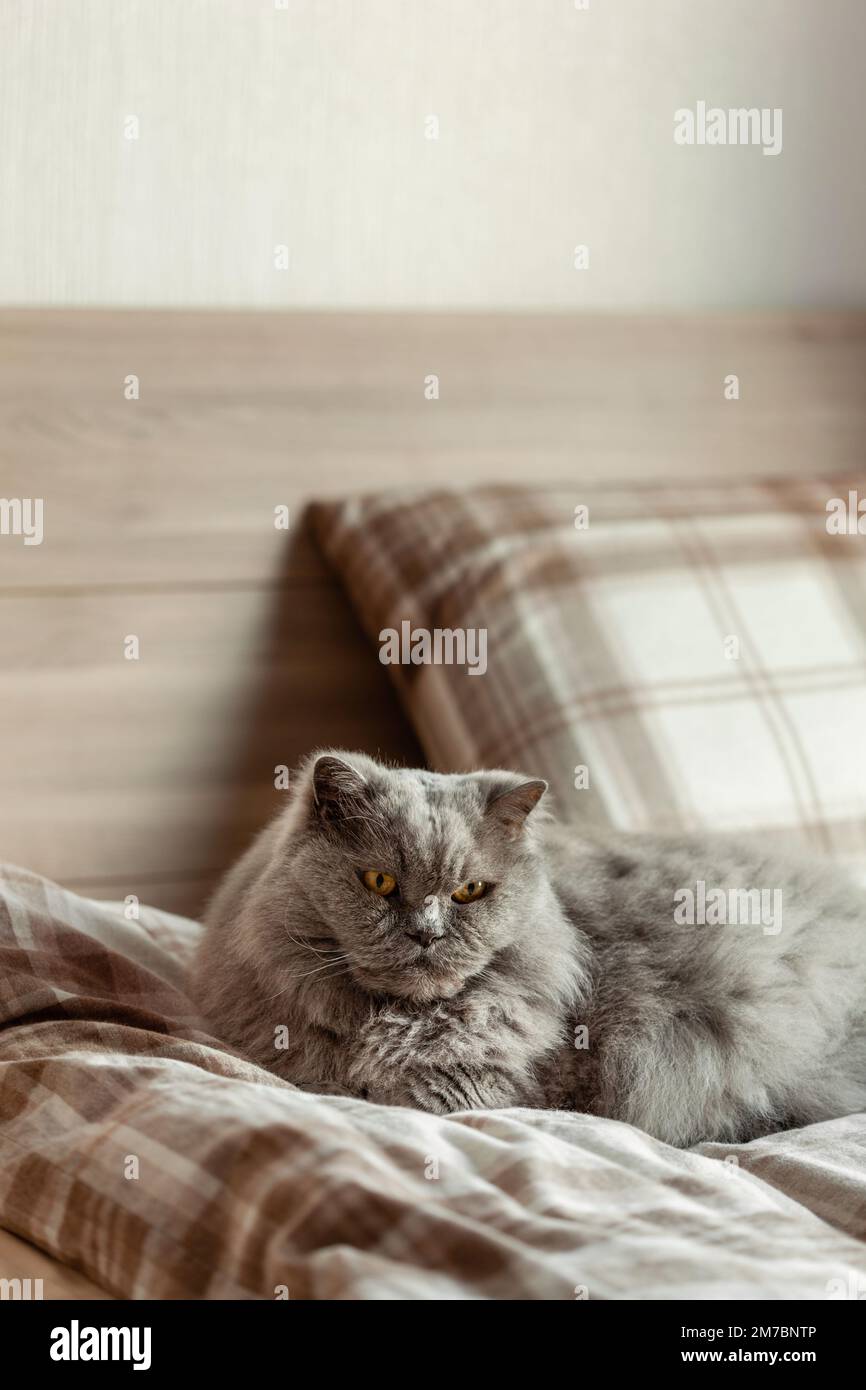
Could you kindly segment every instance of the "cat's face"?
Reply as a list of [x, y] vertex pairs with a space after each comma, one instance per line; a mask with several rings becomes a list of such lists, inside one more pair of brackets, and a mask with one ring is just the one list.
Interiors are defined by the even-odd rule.
[[464, 983], [530, 928], [543, 872], [525, 821], [547, 785], [508, 774], [440, 775], [409, 770], [393, 770], [354, 756], [351, 763], [330, 754], [318, 758], [313, 770], [304, 833], [299, 837], [292, 869], [293, 888], [339, 949], [354, 980], [368, 991], [426, 1001], [455, 995]]

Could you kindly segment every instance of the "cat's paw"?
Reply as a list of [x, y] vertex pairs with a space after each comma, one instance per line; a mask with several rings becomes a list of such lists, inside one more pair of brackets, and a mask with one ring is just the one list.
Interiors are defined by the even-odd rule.
[[403, 1077], [397, 1082], [367, 1087], [366, 1099], [375, 1104], [390, 1106], [396, 1106], [427, 1111], [431, 1113], [448, 1113], [450, 1107], [442, 1100], [437, 1099], [429, 1090], [407, 1077]]
[[437, 1114], [448, 1114], [462, 1111], [502, 1108], [523, 1103], [517, 1085], [501, 1074], [480, 1071], [476, 1074], [466, 1067], [452, 1070], [437, 1068], [432, 1073], [425, 1070], [407, 1071], [385, 1089], [371, 1092], [369, 1098], [379, 1103], [402, 1106]]

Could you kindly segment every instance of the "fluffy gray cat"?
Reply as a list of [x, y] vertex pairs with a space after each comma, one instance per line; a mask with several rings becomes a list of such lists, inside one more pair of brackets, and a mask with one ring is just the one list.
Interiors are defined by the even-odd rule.
[[362, 754], [332, 753], [311, 757], [302, 769], [288, 805], [227, 876], [210, 906], [195, 972], [195, 995], [218, 1033], [262, 1064], [298, 1085], [439, 1112], [517, 1105], [574, 1109], [625, 1120], [677, 1146], [704, 1140], [740, 1141], [777, 1129], [850, 1113], [866, 1106], [866, 895], [829, 868], [804, 865], [723, 841], [642, 837], [590, 841], [536, 809], [547, 784], [499, 770], [457, 776], [385, 767]]

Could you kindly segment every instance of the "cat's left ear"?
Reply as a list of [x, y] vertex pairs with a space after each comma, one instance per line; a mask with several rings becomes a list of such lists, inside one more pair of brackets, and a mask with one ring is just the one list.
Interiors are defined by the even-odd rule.
[[487, 805], [485, 812], [485, 819], [496, 823], [503, 829], [508, 839], [515, 839], [521, 832], [527, 817], [548, 789], [548, 783], [541, 779], [530, 779], [492, 796]]
[[312, 775], [312, 786], [314, 807], [317, 818], [326, 825], [335, 825], [344, 819], [357, 813], [360, 804], [366, 800], [369, 790], [367, 781], [351, 764], [334, 755], [321, 755], [315, 762]]

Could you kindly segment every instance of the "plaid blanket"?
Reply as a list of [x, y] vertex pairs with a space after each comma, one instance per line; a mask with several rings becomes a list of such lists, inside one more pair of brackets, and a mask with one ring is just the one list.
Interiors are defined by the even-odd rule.
[[370, 636], [386, 657], [383, 632], [485, 633], [485, 668], [423, 660], [389, 666], [431, 764], [442, 770], [503, 766], [546, 777], [556, 793], [559, 814], [579, 824], [610, 824], [628, 831], [760, 831], [763, 837], [804, 843], [866, 871], [866, 555], [866, 475], [792, 480], [481, 488], [375, 496], [315, 507], [319, 539], [343, 579]]
[[185, 992], [185, 971], [199, 928], [174, 916], [143, 908], [137, 921], [122, 906], [86, 901], [22, 870], [6, 869], [0, 886], [0, 1223], [118, 1295], [134, 1298], [285, 1298], [317, 1299], [848, 1298], [866, 1293], [866, 1117], [852, 1117], [731, 1149], [672, 1150], [621, 1123], [572, 1114], [512, 1110], [437, 1117], [301, 1092], [256, 1067], [209, 1035]]

